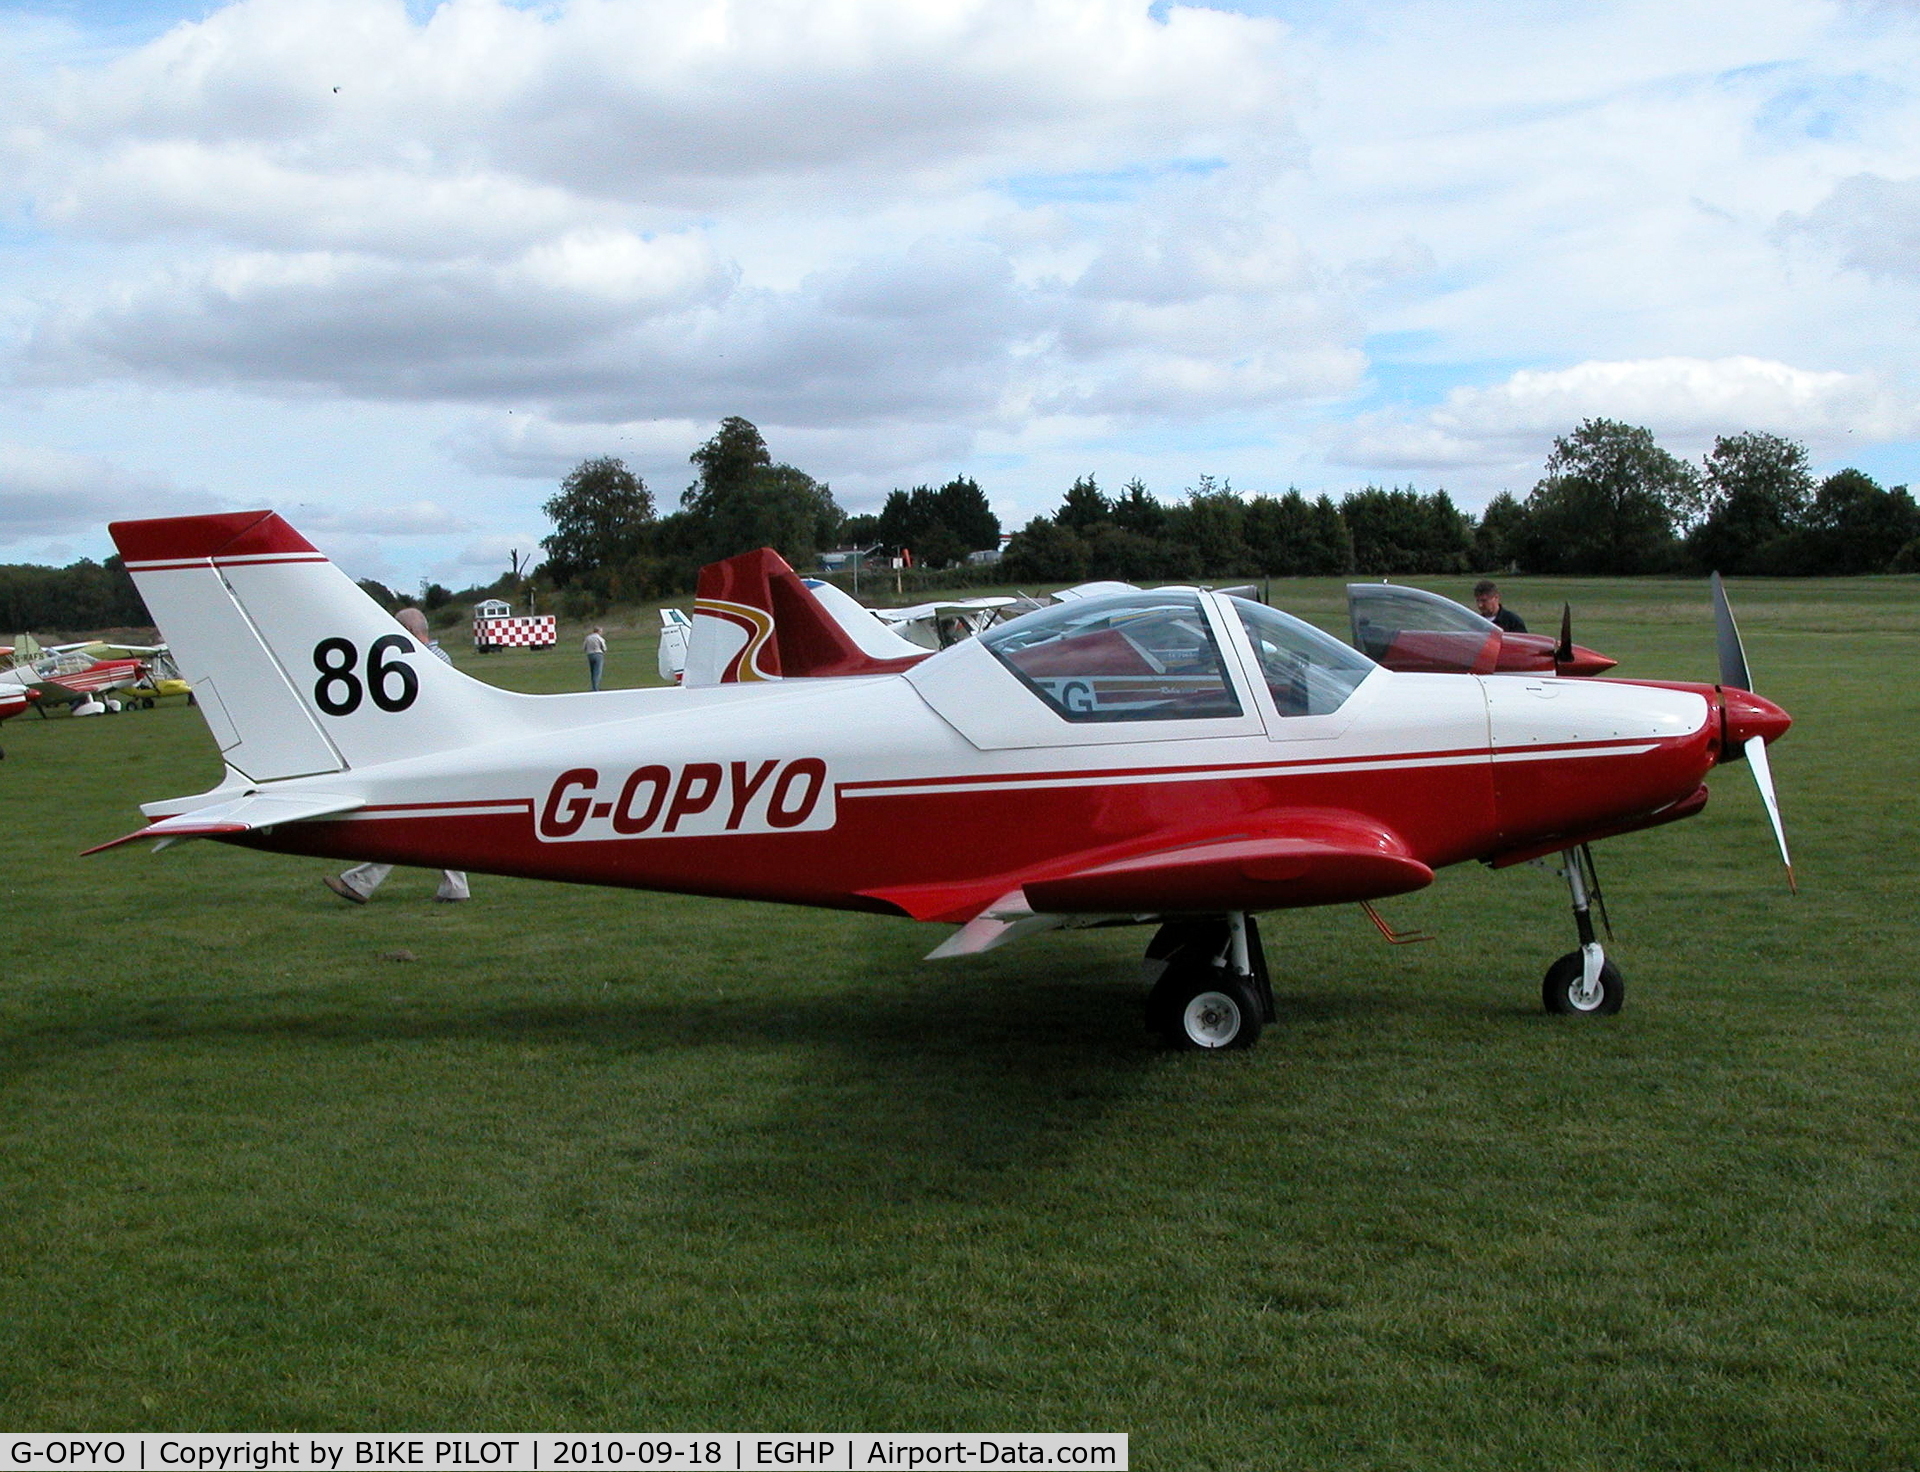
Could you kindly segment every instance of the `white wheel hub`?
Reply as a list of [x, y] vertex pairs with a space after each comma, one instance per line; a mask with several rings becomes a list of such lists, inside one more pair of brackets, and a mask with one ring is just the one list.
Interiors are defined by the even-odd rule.
[[1243, 1023], [1240, 1006], [1234, 998], [1221, 991], [1207, 990], [1193, 997], [1184, 1008], [1182, 1022], [1187, 1038], [1199, 1048], [1216, 1049], [1230, 1045], [1240, 1033]]

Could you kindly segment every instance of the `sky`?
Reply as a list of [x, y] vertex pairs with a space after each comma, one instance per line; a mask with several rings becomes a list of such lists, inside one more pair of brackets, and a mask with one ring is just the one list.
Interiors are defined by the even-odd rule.
[[0, 563], [107, 556], [110, 519], [275, 508], [352, 573], [404, 588], [489, 582], [551, 529], [539, 507], [582, 458], [619, 455], [670, 511], [693, 476], [687, 457], [730, 414], [756, 422], [775, 456], [826, 481], [849, 511], [876, 510], [889, 490], [973, 475], [1009, 530], [1054, 507], [1078, 475], [1114, 489], [1136, 476], [1165, 501], [1210, 475], [1246, 493], [1444, 487], [1466, 509], [1536, 482], [1554, 438], [1594, 415], [1645, 425], [1673, 452], [1698, 460], [1720, 435], [1761, 429], [1805, 442], [1820, 473], [1853, 464], [1891, 485], [1914, 480], [1920, 411], [1920, 2], [1891, 0], [1490, 4], [1466, 0], [1271, 0], [1214, 8], [1141, 0], [0, 0]]

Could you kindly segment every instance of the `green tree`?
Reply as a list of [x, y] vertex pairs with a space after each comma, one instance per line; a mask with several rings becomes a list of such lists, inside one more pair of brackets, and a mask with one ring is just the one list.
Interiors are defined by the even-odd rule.
[[719, 559], [761, 546], [772, 546], [795, 567], [811, 566], [820, 550], [834, 546], [845, 517], [825, 484], [790, 465], [774, 463], [757, 427], [743, 418], [731, 416], [723, 420], [715, 434], [689, 457], [701, 474], [681, 498], [692, 539], [701, 547], [703, 562]]
[[1082, 538], [1088, 549], [1088, 577], [1141, 583], [1191, 580], [1200, 574], [1200, 562], [1191, 548], [1167, 538], [1148, 537], [1112, 521], [1094, 528]]
[[1521, 502], [1509, 492], [1503, 490], [1490, 500], [1474, 528], [1471, 551], [1472, 568], [1479, 571], [1502, 571], [1519, 563], [1524, 543], [1527, 513]]
[[971, 551], [999, 548], [1000, 524], [978, 485], [969, 477], [958, 477], [937, 489], [922, 485], [910, 491], [891, 491], [876, 522], [877, 538], [890, 547], [911, 549], [917, 563], [931, 567], [963, 562]]
[[1701, 505], [1700, 480], [1693, 468], [1659, 447], [1647, 429], [1604, 419], [1588, 419], [1570, 434], [1556, 439], [1543, 477], [1527, 498], [1523, 563], [1534, 572], [1638, 574], [1672, 566], [1678, 549], [1677, 537], [1697, 519]]
[[556, 585], [563, 586], [596, 570], [627, 563], [644, 552], [654, 516], [653, 499], [642, 481], [617, 457], [600, 457], [583, 461], [564, 479], [558, 493], [544, 504], [543, 510], [556, 529], [541, 541], [546, 553], [546, 570]]
[[1920, 534], [1920, 510], [1905, 486], [1884, 489], [1862, 471], [1848, 467], [1827, 478], [1817, 490], [1799, 528], [1765, 545], [1754, 558], [1754, 570], [1772, 574], [1847, 575], [1891, 570], [1904, 547]]
[[1083, 534], [1106, 522], [1111, 514], [1111, 506], [1092, 475], [1079, 477], [1069, 489], [1054, 519], [1058, 525]]
[[1354, 556], [1351, 532], [1330, 496], [1323, 493], [1313, 503], [1308, 545], [1312, 555], [1310, 562], [1303, 568], [1304, 573], [1311, 575], [1345, 575], [1353, 572]]
[[1258, 496], [1248, 502], [1245, 519], [1245, 537], [1257, 571], [1269, 576], [1341, 575], [1352, 569], [1352, 542], [1338, 507], [1325, 495], [1310, 503], [1296, 488], [1290, 488], [1282, 497]]
[[1164, 535], [1167, 520], [1166, 509], [1151, 494], [1139, 477], [1127, 481], [1119, 496], [1111, 502], [1110, 513], [1113, 523], [1121, 529], [1147, 539], [1157, 539]]
[[1688, 554], [1704, 570], [1746, 572], [1755, 570], [1761, 549], [1801, 525], [1813, 495], [1813, 482], [1805, 446], [1771, 433], [1749, 432], [1717, 439], [1705, 462], [1704, 498], [1707, 516], [1687, 537]]
[[1071, 528], [1061, 525], [1054, 519], [1039, 515], [1013, 536], [1000, 565], [1006, 577], [1016, 581], [1073, 583], [1088, 577], [1089, 557], [1087, 545]]
[[61, 568], [28, 564], [0, 566], [0, 631], [66, 634], [152, 626], [152, 620], [118, 556], [112, 556], [102, 565], [85, 558]]
[[1412, 489], [1367, 487], [1346, 497], [1339, 508], [1352, 536], [1354, 564], [1359, 572], [1373, 574], [1465, 571], [1470, 559], [1471, 525], [1443, 489], [1427, 497]]
[[1243, 577], [1257, 572], [1256, 559], [1246, 540], [1247, 503], [1232, 489], [1230, 480], [1217, 481], [1212, 475], [1201, 475], [1196, 486], [1187, 489], [1183, 502], [1168, 510], [1166, 540], [1189, 547], [1198, 564], [1194, 575], [1208, 578]]

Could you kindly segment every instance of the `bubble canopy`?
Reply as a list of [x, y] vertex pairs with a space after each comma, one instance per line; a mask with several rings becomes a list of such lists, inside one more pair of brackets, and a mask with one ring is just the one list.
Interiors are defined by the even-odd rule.
[[1337, 710], [1376, 666], [1374, 662], [1319, 629], [1291, 615], [1237, 596], [1225, 600], [1238, 614], [1279, 714], [1284, 717], [1327, 714]]
[[[1243, 707], [1198, 591], [1187, 589], [1165, 589], [1078, 600], [1032, 613], [986, 633], [980, 641], [1007, 669], [1062, 718], [1072, 722], [1175, 721], [1241, 716]], [[1324, 714], [1337, 708], [1373, 667], [1372, 662], [1299, 619], [1245, 600], [1227, 597], [1216, 603], [1237, 615], [1250, 640], [1261, 670], [1282, 715]]]

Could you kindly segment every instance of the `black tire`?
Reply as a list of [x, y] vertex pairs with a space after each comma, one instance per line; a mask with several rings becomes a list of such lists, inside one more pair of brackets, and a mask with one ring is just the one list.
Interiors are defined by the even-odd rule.
[[1602, 1016], [1617, 1014], [1624, 1003], [1625, 991], [1623, 975], [1611, 959], [1604, 960], [1599, 979], [1600, 994], [1595, 1001], [1583, 1006], [1578, 996], [1583, 976], [1583, 955], [1577, 950], [1560, 957], [1548, 970], [1542, 982], [1543, 1006], [1548, 1013], [1558, 1015]]
[[1207, 975], [1189, 973], [1191, 983], [1181, 990], [1171, 1014], [1171, 1026], [1167, 1035], [1174, 1046], [1184, 1051], [1220, 1051], [1252, 1048], [1263, 1030], [1263, 1006], [1245, 980], [1220, 968]]
[[1147, 947], [1142, 964], [1144, 977], [1152, 983], [1144, 1006], [1147, 1028], [1173, 1042], [1179, 1011], [1185, 1005], [1187, 988], [1196, 978], [1221, 971], [1230, 935], [1225, 920], [1178, 920], [1163, 924]]

